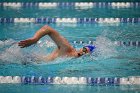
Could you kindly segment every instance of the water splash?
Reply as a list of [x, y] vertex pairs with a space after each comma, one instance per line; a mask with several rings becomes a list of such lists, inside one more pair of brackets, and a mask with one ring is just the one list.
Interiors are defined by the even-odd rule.
[[[15, 40], [11, 39], [3, 41], [0, 41], [0, 58], [1, 62], [10, 63], [17, 63], [21, 64], [34, 63], [38, 63], [36, 62], [41, 63], [41, 64], [45, 62], [38, 61], [38, 59], [36, 57], [39, 55], [46, 55], [53, 51], [53, 50], [56, 46], [52, 41], [48, 40], [42, 40], [38, 42], [35, 46], [30, 46], [32, 47], [22, 49], [17, 45]], [[93, 55], [86, 55], [82, 57], [75, 60], [76, 59], [70, 58], [58, 58], [55, 60], [51, 62], [48, 63], [50, 64], [56, 64], [60, 63], [69, 62], [73, 63], [71, 60], [74, 60], [74, 63], [85, 62], [93, 60], [100, 60], [112, 57], [116, 55], [117, 54], [116, 45], [109, 39], [105, 36], [104, 37], [105, 33], [104, 35], [98, 36], [95, 41], [94, 44], [96, 47], [95, 51], [91, 54]]]
[[103, 35], [97, 37], [95, 42], [94, 43], [95, 47], [96, 46], [95, 52], [91, 55], [93, 55], [93, 59], [99, 60], [100, 59], [105, 59], [116, 56], [117, 54], [117, 48], [116, 50], [117, 45], [112, 41], [108, 38]]
[[[37, 43], [37, 44], [27, 48], [22, 48], [22, 49], [18, 46], [17, 41], [16, 41], [12, 39], [7, 39], [9, 40], [0, 41], [0, 64], [13, 63], [23, 64], [36, 63], [42, 63], [44, 62], [40, 62], [38, 61], [42, 61], [38, 59], [38, 55], [41, 56], [49, 54], [53, 49], [55, 45], [54, 44], [54, 43], [48, 40], [44, 40], [46, 41], [42, 40]], [[49, 51], [48, 49], [49, 47]]]
[[[12, 44], [16, 41], [9, 39], [11, 40], [1, 41], [1, 45], [0, 46], [3, 47], [7, 47], [5, 48], [7, 49], [3, 48], [3, 50], [0, 55], [0, 60], [2, 60], [4, 62], [15, 62], [13, 63], [17, 62], [16, 63], [20, 61], [18, 60], [21, 60], [23, 55], [21, 51], [20, 50], [20, 49], [17, 44]], [[13, 41], [13, 43], [11, 42], [9, 41]]]
[[7, 39], [9, 40], [1, 41], [0, 42], [0, 48], [4, 48], [3, 47], [11, 45], [17, 43], [12, 39]]
[[0, 64], [15, 63], [21, 64], [25, 64], [33, 62], [34, 60], [33, 56], [29, 56], [31, 55], [29, 54], [24, 51], [26, 49], [21, 49], [18, 45], [16, 41], [12, 39], [7, 39], [9, 40], [1, 41], [0, 42], [0, 49], [1, 47], [0, 56]]

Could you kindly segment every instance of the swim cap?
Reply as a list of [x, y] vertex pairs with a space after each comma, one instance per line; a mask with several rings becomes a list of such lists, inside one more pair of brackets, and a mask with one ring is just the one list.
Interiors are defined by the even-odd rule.
[[96, 47], [93, 45], [89, 45], [84, 47], [88, 47], [90, 51], [90, 52], [94, 52], [93, 51]]

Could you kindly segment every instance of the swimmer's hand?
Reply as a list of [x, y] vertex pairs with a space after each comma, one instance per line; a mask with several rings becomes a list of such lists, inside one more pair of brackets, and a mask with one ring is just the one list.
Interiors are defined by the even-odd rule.
[[18, 42], [18, 46], [20, 46], [22, 48], [27, 47], [37, 42], [37, 40], [33, 38], [32, 38]]

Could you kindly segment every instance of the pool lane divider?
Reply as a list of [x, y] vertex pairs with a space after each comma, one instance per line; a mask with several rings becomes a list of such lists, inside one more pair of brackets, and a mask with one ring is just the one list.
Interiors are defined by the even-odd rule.
[[8, 7], [6, 6], [15, 7], [106, 7], [121, 8], [136, 7], [139, 7], [140, 6], [140, 2], [24, 2], [26, 3], [20, 2], [2, 2], [1, 1], [0, 6]]
[[78, 84], [93, 85], [140, 85], [140, 76], [123, 77], [122, 78], [114, 77], [115, 78], [111, 77], [110, 78], [104, 77], [106, 78], [102, 77], [93, 78], [91, 77], [44, 77], [40, 76], [38, 77], [32, 76], [28, 77], [24, 76], [20, 77], [21, 76], [0, 76], [0, 84], [6, 83], [13, 84], [17, 83], [24, 84]]
[[106, 23], [110, 24], [115, 23], [140, 23], [140, 18], [0, 18], [0, 23], [74, 23], [72, 24], [81, 23]]
[[[140, 41], [114, 41], [114, 44], [118, 46], [133, 46], [140, 47]], [[86, 41], [79, 40], [75, 41], [71, 41], [72, 44], [84, 44], [82, 45], [89, 44], [94, 45], [95, 43], [95, 41], [90, 41], [92, 40]]]

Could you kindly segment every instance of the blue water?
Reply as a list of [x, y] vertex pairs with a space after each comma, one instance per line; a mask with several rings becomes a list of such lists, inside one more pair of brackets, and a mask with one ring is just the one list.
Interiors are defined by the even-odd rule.
[[[41, 38], [42, 43], [24, 49], [20, 49], [16, 44], [12, 45], [11, 45], [6, 42], [17, 42], [24, 39], [28, 38], [34, 35], [34, 34], [38, 29], [44, 25], [45, 24], [29, 24], [25, 23], [27, 24], [0, 24], [0, 26], [3, 30], [2, 29], [2, 34], [0, 35], [1, 41], [1, 60], [2, 60], [0, 68], [1, 68], [0, 73], [2, 75], [20, 75], [18, 76], [26, 75], [33, 76], [31, 75], [42, 76], [50, 76], [48, 75], [55, 76], [85, 76], [90, 77], [88, 76], [99, 77], [113, 77], [117, 76], [118, 77], [139, 75], [139, 66], [140, 48], [138, 47], [129, 47], [114, 45], [114, 41], [139, 41], [139, 24], [119, 24], [117, 27], [116, 25], [112, 26], [105, 26], [97, 24], [78, 24], [77, 26], [69, 25], [64, 25], [50, 24], [53, 28], [57, 30], [60, 34], [67, 38], [70, 43], [75, 47], [78, 49], [79, 48], [83, 46], [82, 44], [74, 44], [72, 43], [74, 40], [77, 41], [81, 40], [85, 42], [90, 40], [94, 40], [99, 48], [100, 50], [96, 51], [98, 52], [92, 55], [93, 56], [84, 57], [76, 59], [68, 59], [64, 60], [62, 59], [58, 59], [53, 62], [50, 62], [50, 64], [43, 62], [37, 65], [36, 66], [36, 62], [32, 61], [30, 57], [29, 56], [33, 54], [40, 54], [45, 55], [51, 52], [55, 47], [55, 46], [48, 47], [50, 46], [44, 43], [48, 40], [50, 40], [47, 36], [42, 39]], [[15, 53], [15, 57], [10, 55]], [[9, 51], [12, 53], [8, 55]], [[134, 35], [134, 31], [138, 31], [135, 33]], [[110, 66], [111, 64], [115, 66]], [[131, 29], [131, 28], [135, 28], [136, 29]], [[22, 65], [22, 64], [26, 64], [27, 65]], [[82, 33], [79, 32], [81, 31]], [[4, 43], [5, 45], [2, 44]], [[102, 47], [99, 46], [104, 46]]]
[[20, 93], [18, 92], [23, 93], [27, 92], [32, 93], [57, 93], [55, 92], [59, 93], [58, 91], [62, 91], [60, 93], [86, 93], [84, 92], [91, 93], [95, 92], [98, 93], [139, 93], [140, 89], [140, 86], [134, 85], [136, 86], [93, 86], [77, 85], [33, 85], [35, 86], [29, 85], [18, 85], [20, 84], [12, 85], [4, 84], [0, 86], [1, 92], [2, 93], [9, 93], [10, 90], [10, 93]]
[[40, 17], [38, 18], [45, 17], [57, 17], [64, 18], [62, 17], [66, 18], [70, 17], [71, 18], [75, 17], [80, 18], [78, 17], [82, 18], [86, 17], [91, 18], [89, 17], [102, 18], [108, 18], [112, 17], [123, 18], [132, 18], [136, 17], [136, 18], [140, 16], [140, 7], [132, 7], [124, 8], [126, 7], [116, 8], [118, 7], [114, 8], [110, 7], [112, 6], [108, 7], [95, 7], [79, 8], [72, 6], [74, 7], [70, 7], [69, 6], [65, 7], [58, 7], [50, 8], [48, 9], [49, 8], [28, 7], [17, 8], [9, 7], [1, 7], [0, 9], [1, 13], [0, 16], [3, 17], [17, 18], [20, 17]]
[[[41, 39], [42, 42], [24, 49], [19, 48], [16, 44], [13, 44], [13, 42], [17, 42], [24, 39], [28, 38], [34, 35], [35, 32], [39, 29], [46, 24], [24, 23], [14, 23], [10, 24], [0, 24], [0, 75], [3, 76], [46, 76], [44, 77], [51, 76], [57, 76], [64, 77], [62, 76], [89, 77], [119, 77], [136, 76], [140, 76], [140, 48], [135, 46], [119, 46], [113, 43], [116, 41], [140, 41], [140, 23], [126, 23], [104, 24], [47, 24], [57, 30], [60, 34], [67, 38], [70, 43], [77, 49], [83, 46], [83, 44], [73, 44], [72, 41], [78, 41], [82, 40], [82, 41], [86, 42], [90, 40], [94, 40], [97, 47], [97, 49], [92, 55], [88, 56], [84, 56], [80, 58], [74, 59], [69, 58], [63, 59], [64, 58], [59, 58], [49, 63], [47, 63], [40, 61], [39, 62], [35, 60], [34, 55], [46, 55], [52, 51], [55, 47], [49, 37], [45, 37]], [[125, 8], [120, 9], [104, 8], [106, 9], [100, 8], [95, 8], [84, 10], [80, 9], [68, 8], [49, 9], [27, 8], [21, 8], [13, 9], [8, 7], [6, 8], [0, 8], [1, 13], [0, 16], [3, 17], [53, 17], [82, 17], [80, 18], [87, 17], [139, 17], [140, 15], [139, 8]], [[70, 93], [75, 92], [79, 93], [83, 93], [87, 92], [88, 93], [92, 92], [103, 93], [135, 93], [133, 92], [139, 93], [140, 91], [139, 86], [97, 86], [75, 85], [33, 85], [11, 84], [0, 84], [0, 93], [19, 93], [19, 92], [23, 93], [27, 92], [34, 93], [55, 93], [53, 92], [63, 93], [67, 92]], [[51, 42], [52, 46], [45, 43], [47, 41]], [[69, 10], [72, 11], [74, 12], [69, 12]]]
[[[139, 41], [139, 24], [122, 24], [109, 26], [101, 24], [80, 24], [76, 25], [68, 24], [70, 25], [64, 24], [59, 25], [55, 24], [48, 24], [55, 29], [59, 31], [64, 37], [66, 37], [71, 44], [77, 48], [78, 48], [84, 45], [80, 44], [75, 44], [71, 43], [75, 40], [77, 41], [80, 40], [85, 41], [94, 40], [98, 44], [104, 47], [100, 47], [101, 51], [98, 51], [97, 54], [91, 56], [83, 57], [75, 59], [57, 59], [54, 61], [49, 63], [41, 62], [38, 65], [31, 56], [34, 54], [40, 54], [44, 55], [49, 53], [56, 47], [54, 46], [50, 47], [43, 43], [23, 49], [21, 49], [14, 44], [9, 44], [16, 41], [17, 42], [24, 39], [31, 37], [38, 29], [45, 24], [27, 24], [29, 23], [22, 24], [0, 24], [1, 32], [0, 37], [1, 41], [1, 45], [0, 54], [2, 55], [0, 58], [0, 75], [5, 76], [9, 75], [12, 76], [18, 75], [19, 76], [45, 76], [43, 77], [50, 76], [61, 76], [59, 77], [68, 76], [72, 76], [83, 77], [81, 76], [90, 77], [119, 77], [136, 76], [140, 75], [139, 69], [140, 65], [140, 48], [135, 46], [133, 47], [127, 46], [118, 46], [113, 43], [115, 41], [131, 41], [129, 40], [135, 41]], [[30, 85], [16, 85], [0, 85], [2, 89], [6, 88], [9, 90], [1, 90], [1, 93], [6, 93], [4, 92], [12, 91], [13, 93], [18, 92], [26, 92], [26, 91], [35, 93], [39, 91], [39, 92], [43, 93], [47, 91], [47, 92], [51, 93], [59, 90], [59, 89], [65, 92], [70, 88], [69, 93], [73, 92], [85, 92], [88, 88], [88, 92], [96, 91], [100, 93], [104, 90], [107, 93], [110, 91], [114, 91], [122, 93], [131, 93], [135, 91], [139, 91], [139, 87], [129, 86], [108, 86], [110, 87], [104, 86], [82, 86], [76, 85], [73, 87], [69, 85], [60, 85], [62, 86], [54, 85], [36, 85], [38, 86]], [[40, 40], [45, 42], [45, 41], [50, 39], [46, 37]], [[20, 90], [17, 90], [16, 87], [19, 87]], [[114, 45], [107, 44], [109, 43]]]

